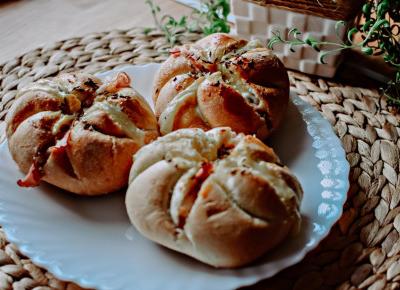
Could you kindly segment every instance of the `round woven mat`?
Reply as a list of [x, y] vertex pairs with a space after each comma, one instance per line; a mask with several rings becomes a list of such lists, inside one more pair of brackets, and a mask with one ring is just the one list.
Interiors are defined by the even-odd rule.
[[[293, 91], [297, 92], [302, 98], [317, 108], [333, 125], [344, 146], [351, 169], [350, 177], [351, 185], [342, 218], [333, 228], [327, 238], [299, 264], [283, 271], [273, 278], [261, 282], [249, 289], [272, 289], [276, 290], [295, 289], [366, 289], [375, 290], [400, 288], [400, 214], [399, 137], [400, 131], [399, 124], [400, 118], [389, 112], [385, 99], [373, 90], [346, 86], [321, 79], [313, 79], [300, 73], [290, 72], [290, 79]], [[161, 33], [154, 31], [144, 35], [143, 29], [138, 28], [133, 30], [97, 33], [58, 42], [46, 47], [39, 48], [0, 66], [0, 142], [4, 137], [4, 117], [13, 101], [17, 89], [40, 78], [52, 76], [62, 71], [81, 70], [92, 72], [108, 70], [120, 65], [136, 63], [159, 62], [166, 58], [169, 46], [164, 39]], [[16, 246], [8, 242], [6, 237], [0, 228], [0, 289], [80, 289], [77, 285], [57, 280], [52, 274], [36, 266], [26, 257], [19, 252]], [[199, 34], [181, 35], [181, 42], [189, 42], [199, 39]]]

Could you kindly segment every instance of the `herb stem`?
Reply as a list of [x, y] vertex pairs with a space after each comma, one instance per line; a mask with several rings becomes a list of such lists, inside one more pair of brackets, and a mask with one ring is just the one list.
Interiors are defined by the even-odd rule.
[[[393, 80], [388, 83], [383, 91], [388, 98], [389, 104], [400, 108], [400, 26], [397, 24], [400, 20], [400, 0], [366, 0], [362, 8], [362, 12], [357, 18], [358, 20], [363, 18], [366, 22], [347, 29], [347, 41], [340, 39], [339, 27], [347, 24], [342, 21], [338, 21], [335, 26], [335, 31], [338, 38], [338, 42], [317, 41], [311, 37], [302, 38], [302, 33], [296, 28], [292, 28], [289, 32], [286, 40], [281, 36], [279, 32], [275, 32], [268, 44], [270, 48], [279, 43], [288, 44], [292, 52], [296, 46], [309, 46], [320, 53], [320, 62], [325, 63], [326, 56], [348, 49], [360, 49], [365, 55], [382, 55], [384, 61], [396, 69], [396, 75]], [[354, 33], [359, 33], [362, 37], [362, 41], [354, 42]], [[324, 45], [324, 50], [320, 50]]]
[[183, 16], [179, 19], [176, 19], [170, 15], [164, 15], [160, 17], [159, 15], [161, 11], [160, 7], [154, 4], [153, 0], [145, 0], [145, 3], [149, 5], [151, 11], [155, 26], [165, 34], [165, 38], [171, 46], [175, 45], [179, 40], [179, 37], [184, 33], [196, 31], [200, 31], [206, 35], [218, 32], [230, 32], [230, 27], [227, 18], [230, 11], [229, 2], [228, 0], [207, 0], [202, 2], [201, 10], [194, 9], [190, 15], [191, 16]]

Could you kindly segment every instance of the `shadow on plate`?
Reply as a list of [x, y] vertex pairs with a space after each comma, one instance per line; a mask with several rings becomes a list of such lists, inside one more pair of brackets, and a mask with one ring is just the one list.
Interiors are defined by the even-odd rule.
[[[181, 253], [169, 249], [154, 243], [154, 250], [159, 251], [161, 255], [166, 255], [171, 263], [175, 263], [181, 266], [188, 267], [195, 272], [199, 271], [217, 275], [220, 276], [230, 276], [234, 275], [239, 276], [241, 275], [246, 276], [246, 271], [251, 271], [254, 269], [266, 264], [267, 268], [269, 263], [280, 260], [284, 257], [290, 257], [301, 250], [303, 245], [312, 243], [313, 241], [309, 239], [310, 234], [313, 230], [313, 226], [311, 220], [306, 216], [302, 216], [302, 223], [300, 232], [294, 239], [289, 235], [284, 242], [276, 247], [254, 262], [246, 266], [235, 269], [219, 269], [216, 273], [214, 267], [202, 263]], [[140, 234], [137, 231], [136, 234]]]
[[290, 101], [286, 114], [282, 120], [280, 125], [278, 129], [271, 136], [267, 141], [266, 144], [273, 148], [276, 153], [277, 153], [283, 164], [289, 167], [295, 161], [297, 156], [304, 150], [304, 146], [306, 146], [306, 138], [307, 130], [306, 125], [301, 114], [296, 106]]
[[43, 182], [40, 186], [41, 192], [57, 204], [69, 210], [70, 212], [88, 220], [97, 222], [110, 224], [111, 223], [119, 224], [122, 222], [130, 223], [126, 213], [125, 204], [125, 197], [126, 189], [120, 190], [120, 191], [100, 196], [82, 196], [70, 193], [50, 184]]

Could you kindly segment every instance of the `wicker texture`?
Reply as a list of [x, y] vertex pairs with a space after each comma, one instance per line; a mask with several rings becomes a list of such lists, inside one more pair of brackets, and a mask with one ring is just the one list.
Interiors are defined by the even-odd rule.
[[361, 0], [246, 0], [254, 3], [264, 6], [270, 5], [281, 8], [289, 10], [306, 14], [315, 15], [327, 18], [338, 20], [348, 20], [355, 16], [359, 10], [361, 5], [364, 2]]
[[[334, 127], [337, 134], [341, 139], [351, 166], [351, 186], [343, 216], [325, 240], [299, 264], [283, 271], [276, 276], [250, 288], [255, 289], [274, 289], [278, 290], [293, 289], [367, 289], [371, 290], [396, 289], [400, 287], [400, 220], [399, 129], [400, 118], [388, 111], [386, 100], [373, 90], [351, 87], [319, 79], [312, 79], [302, 74], [290, 72], [291, 88], [304, 99], [321, 111]], [[160, 32], [154, 32], [144, 35], [141, 28], [127, 31], [114, 31], [61, 41], [49, 46], [35, 50], [0, 66], [0, 120], [3, 119], [15, 96], [17, 88], [37, 79], [54, 75], [61, 71], [84, 70], [88, 72], [95, 72], [107, 70], [129, 63], [159, 62], [165, 59], [168, 46]], [[26, 257], [20, 254], [15, 246], [7, 242], [4, 234], [0, 229], [0, 289], [80, 289], [75, 284], [59, 281], [45, 270], [37, 267]], [[196, 34], [182, 36], [181, 41], [190, 42], [200, 37]], [[0, 129], [4, 131], [5, 123], [0, 121]]]

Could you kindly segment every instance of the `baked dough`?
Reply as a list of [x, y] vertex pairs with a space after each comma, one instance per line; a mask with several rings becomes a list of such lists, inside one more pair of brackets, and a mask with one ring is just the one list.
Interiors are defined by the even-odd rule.
[[206, 37], [194, 43], [177, 47], [171, 51], [171, 56], [164, 62], [155, 78], [154, 85], [153, 99], [161, 133], [166, 134], [177, 129], [195, 127], [207, 130], [211, 128], [225, 126], [231, 127], [234, 131], [249, 134], [255, 134], [259, 139], [264, 139], [278, 126], [286, 111], [289, 97], [289, 84], [287, 72], [281, 61], [268, 49], [258, 41], [254, 40], [249, 42], [223, 33], [217, 33]]
[[141, 148], [134, 156], [134, 162], [130, 174], [126, 202], [127, 211], [132, 224], [147, 238], [176, 251], [186, 254], [214, 267], [237, 267], [250, 263], [299, 231], [301, 219], [299, 208], [303, 193], [300, 184], [287, 167], [282, 166], [273, 150], [253, 136], [235, 133], [229, 128], [215, 128], [206, 132], [201, 129], [179, 129]]
[[113, 79], [103, 84], [100, 80], [92, 75], [77, 73], [75, 74], [63, 74], [51, 80], [40, 80], [20, 90], [15, 101], [6, 118], [9, 150], [19, 167], [27, 176], [17, 183], [22, 186], [37, 186], [41, 179], [73, 193], [89, 195], [103, 194], [117, 190], [127, 185], [129, 172], [132, 162], [132, 156], [138, 149], [158, 136], [158, 128], [156, 119], [148, 104], [130, 85], [130, 78], [124, 73], [120, 73]]

